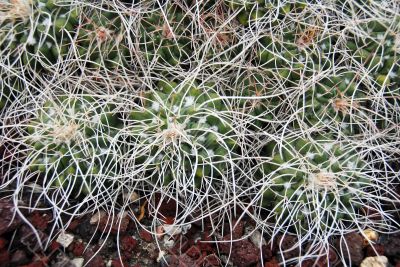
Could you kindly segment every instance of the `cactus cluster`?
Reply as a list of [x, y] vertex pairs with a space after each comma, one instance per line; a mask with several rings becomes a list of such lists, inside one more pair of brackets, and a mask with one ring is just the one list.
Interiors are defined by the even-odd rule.
[[217, 177], [223, 175], [229, 160], [233, 157], [237, 146], [236, 137], [234, 133], [232, 120], [228, 115], [224, 115], [224, 111], [228, 111], [228, 107], [222, 98], [209, 86], [200, 87], [195, 84], [184, 83], [178, 84], [172, 81], [161, 81], [158, 90], [145, 92], [141, 96], [138, 104], [131, 112], [129, 118], [129, 135], [131, 139], [132, 148], [135, 152], [134, 164], [135, 168], [141, 168], [165, 186], [180, 179], [190, 179], [195, 187], [200, 187], [203, 179]]
[[[57, 214], [69, 213], [80, 214], [82, 205], [88, 204], [87, 213], [99, 207], [127, 209], [137, 203], [119, 203], [129, 193], [136, 193], [151, 205], [158, 194], [175, 200], [177, 205], [176, 224], [217, 218], [212, 224], [215, 231], [226, 222], [225, 217], [243, 218], [238, 209], [251, 217], [257, 229], [275, 236], [282, 234], [296, 235], [309, 249], [306, 253], [329, 247], [331, 238], [372, 226], [383, 233], [400, 227], [384, 207], [389, 198], [400, 202], [393, 186], [399, 184], [398, 162], [400, 135], [400, 5], [394, 1], [358, 0], [311, 1], [239, 0], [209, 1], [124, 1], [118, 0], [89, 2], [81, 0], [0, 0], [0, 146], [16, 147], [14, 167], [6, 172], [3, 188], [16, 184], [15, 200], [32, 180], [42, 183], [44, 197], [51, 198], [55, 188], [65, 200], [52, 202]], [[82, 202], [72, 208], [68, 198], [81, 195]], [[158, 217], [154, 216], [153, 226], [158, 226]], [[369, 210], [380, 215], [371, 218]], [[298, 261], [307, 256], [298, 255]]]
[[35, 113], [34, 117], [30, 119], [27, 128], [29, 144], [32, 148], [32, 152], [28, 155], [29, 161], [28, 167], [33, 172], [37, 171], [46, 176], [54, 185], [76, 190], [87, 194], [101, 186], [97, 182], [97, 176], [109, 176], [116, 172], [117, 164], [110, 148], [115, 141], [113, 139], [120, 125], [119, 119], [113, 110], [113, 106], [104, 101], [102, 102], [92, 96], [76, 95], [60, 95], [47, 100]]

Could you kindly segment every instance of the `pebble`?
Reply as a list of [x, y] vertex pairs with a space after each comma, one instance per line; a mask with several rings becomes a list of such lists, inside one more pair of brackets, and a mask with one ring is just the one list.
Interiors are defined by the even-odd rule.
[[78, 257], [80, 258], [76, 258], [72, 259], [71, 263], [72, 262], [76, 267], [82, 267], [84, 262], [84, 258]]
[[162, 250], [161, 249], [157, 258], [157, 262], [159, 262], [163, 259], [166, 254], [166, 252]]
[[61, 232], [57, 238], [56, 242], [57, 241], [60, 244], [65, 248], [66, 248], [72, 243], [74, 239], [74, 235]]
[[164, 236], [164, 244], [166, 248], [172, 248], [174, 246], [175, 242], [173, 239], [167, 236]]
[[257, 230], [256, 230], [251, 234], [250, 239], [251, 241], [256, 247], [260, 248], [264, 245], [266, 245], [266, 241], [263, 237], [261, 233]]
[[96, 224], [103, 218], [107, 215], [106, 212], [102, 211], [99, 211], [90, 218], [90, 224], [92, 225]]
[[383, 256], [377, 256], [373, 257], [368, 257], [363, 260], [360, 265], [360, 267], [385, 267], [388, 265], [388, 261], [387, 257]]

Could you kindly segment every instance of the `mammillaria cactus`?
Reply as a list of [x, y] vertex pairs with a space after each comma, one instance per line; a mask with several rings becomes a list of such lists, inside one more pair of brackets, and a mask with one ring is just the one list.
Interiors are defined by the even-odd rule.
[[361, 23], [356, 29], [355, 33], [349, 35], [350, 38], [346, 44], [350, 54], [355, 61], [362, 64], [370, 72], [378, 86], [389, 85], [398, 82], [400, 78], [399, 63], [400, 65], [400, 26], [396, 25], [388, 25], [388, 23], [374, 20], [370, 20], [366, 23]]
[[274, 142], [269, 142], [265, 149], [266, 154], [272, 158], [263, 164], [263, 171], [270, 183], [266, 187], [263, 193], [263, 206], [272, 210], [278, 221], [286, 221], [290, 225], [297, 223], [302, 228], [307, 230], [318, 221], [322, 228], [337, 223], [341, 220], [350, 220], [354, 218], [363, 202], [364, 194], [371, 185], [367, 170], [366, 163], [352, 146], [343, 142], [338, 142], [327, 136], [319, 135], [314, 138], [290, 138], [285, 140], [279, 145]]
[[299, 115], [301, 120], [306, 122], [309, 127], [317, 127], [332, 128], [333, 133], [338, 128], [345, 134], [354, 134], [360, 132], [360, 129], [367, 127], [366, 123], [370, 115], [366, 103], [366, 95], [363, 86], [360, 82], [357, 73], [352, 71], [344, 71], [342, 72], [322, 79], [315, 84], [315, 86], [308, 89], [299, 97], [299, 110], [302, 110]]
[[55, 185], [76, 189], [80, 192], [88, 193], [103, 185], [93, 181], [98, 180], [100, 176], [109, 176], [117, 167], [110, 148], [115, 141], [114, 138], [119, 127], [119, 120], [113, 109], [112, 105], [101, 99], [89, 96], [79, 95], [61, 95], [48, 100], [38, 109], [33, 118], [29, 120], [27, 142], [31, 147], [31, 152], [28, 156], [28, 165], [31, 171], [38, 171]]
[[[22, 65], [29, 65], [33, 68], [44, 67], [54, 64], [60, 59], [73, 58], [80, 58], [86, 66], [105, 67], [112, 67], [123, 63], [128, 51], [122, 44], [121, 22], [118, 16], [108, 11], [87, 10], [71, 4], [59, 2], [52, 0], [15, 0], [3, 5], [1, 10], [4, 16], [0, 21], [0, 45], [3, 54], [9, 57], [13, 62], [22, 59]], [[103, 60], [105, 64], [100, 64]]]
[[189, 23], [189, 19], [177, 5], [170, 4], [165, 11], [157, 9], [145, 14], [141, 20], [139, 31], [140, 37], [140, 49], [144, 54], [145, 58], [149, 61], [156, 57], [161, 63], [174, 66], [183, 63], [193, 53], [190, 41], [191, 36], [189, 35], [190, 31], [186, 28]]
[[219, 95], [208, 86], [199, 87], [187, 83], [178, 85], [174, 82], [164, 82], [159, 82], [160, 91], [154, 91], [145, 92], [139, 99], [140, 104], [130, 113], [129, 130], [132, 141], [132, 159], [136, 169], [140, 169], [157, 180], [163, 185], [167, 185], [172, 182], [183, 183], [197, 187], [201, 186], [202, 180], [221, 176], [226, 168], [229, 160], [234, 157], [234, 153], [237, 146], [232, 121], [224, 111], [228, 109], [226, 104]]

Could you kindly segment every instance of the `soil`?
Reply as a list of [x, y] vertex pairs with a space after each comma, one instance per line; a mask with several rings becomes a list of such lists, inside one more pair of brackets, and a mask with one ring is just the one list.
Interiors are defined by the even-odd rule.
[[[266, 266], [270, 267], [279, 266], [282, 256], [277, 248], [267, 245], [269, 240], [265, 237], [266, 244], [258, 242], [251, 238], [244, 239], [233, 243], [229, 242], [230, 238], [241, 239], [247, 230], [253, 228], [253, 223], [248, 219], [232, 223], [237, 225], [231, 232], [227, 226], [222, 237], [219, 233], [211, 234], [211, 224], [206, 222], [203, 226], [195, 224], [181, 233], [173, 236], [166, 234], [155, 237], [148, 231], [151, 218], [148, 212], [145, 212], [141, 226], [137, 226], [127, 213], [123, 214], [120, 223], [111, 224], [107, 213], [102, 212], [73, 219], [66, 231], [54, 235], [53, 215], [47, 210], [28, 212], [23, 212], [30, 225], [13, 212], [13, 204], [9, 199], [3, 198], [0, 202], [0, 266], [18, 266], [31, 267], [54, 266], [62, 267], [85, 266], [97, 267], [106, 266], [118, 267], [123, 266], [177, 266], [181, 267], [214, 266]], [[351, 247], [346, 259], [356, 266], [366, 257], [378, 254], [387, 256], [391, 266], [400, 267], [400, 234], [382, 235], [373, 247], [363, 245], [363, 239], [359, 234], [354, 233], [345, 237]], [[315, 260], [305, 260], [301, 266], [342, 266], [336, 250], [340, 247], [339, 241], [333, 241], [329, 256]], [[293, 236], [277, 236], [277, 240], [285, 247], [289, 247], [297, 241]], [[161, 207], [167, 215], [174, 203], [170, 203]], [[285, 257], [297, 256], [299, 251], [293, 250], [285, 253]], [[72, 237], [70, 244], [61, 242], [61, 237]], [[39, 245], [38, 238], [44, 243], [49, 243], [45, 248]], [[53, 237], [50, 241], [49, 236]], [[36, 233], [32, 229], [36, 229]]]

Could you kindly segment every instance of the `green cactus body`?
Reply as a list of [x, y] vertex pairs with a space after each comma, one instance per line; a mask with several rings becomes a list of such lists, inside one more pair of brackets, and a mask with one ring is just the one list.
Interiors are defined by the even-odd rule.
[[389, 25], [381, 21], [373, 20], [369, 20], [358, 25], [358, 31], [348, 36], [352, 36], [347, 43], [348, 52], [356, 64], [362, 64], [366, 69], [372, 79], [373, 86], [379, 90], [379, 96], [384, 95], [384, 100], [376, 101], [376, 97], [368, 101], [369, 106], [374, 110], [372, 118], [378, 129], [383, 130], [391, 129], [395, 132], [396, 124], [400, 123], [398, 113], [400, 105], [399, 97], [400, 83], [400, 26], [395, 24]]
[[[90, 67], [99, 67], [99, 65], [111, 68], [124, 63], [124, 58], [129, 52], [127, 48], [122, 45], [121, 20], [117, 16], [109, 12], [101, 12], [93, 11], [86, 15], [85, 20], [81, 20], [81, 14], [84, 10], [77, 7], [57, 4], [52, 0], [17, 0], [26, 10], [23, 16], [18, 17], [17, 15], [7, 17], [1, 25], [0, 38], [0, 48], [7, 53], [9, 57], [15, 60], [21, 58], [22, 64], [31, 66], [33, 69], [42, 68], [55, 63], [60, 59], [66, 59], [69, 54], [73, 57], [77, 57], [89, 63], [84, 63]], [[12, 4], [11, 9], [8, 13], [12, 13]]]
[[356, 61], [363, 64], [370, 71], [376, 82], [377, 86], [386, 86], [400, 81], [400, 73], [399, 69], [400, 59], [400, 40], [399, 29], [394, 29], [379, 21], [370, 20], [369, 22], [358, 25], [360, 31], [367, 33], [367, 37], [356, 34], [349, 36], [352, 36], [347, 43], [347, 48], [352, 57]]
[[352, 147], [323, 136], [319, 135], [313, 139], [294, 138], [286, 140], [282, 145], [278, 145], [274, 142], [269, 143], [265, 148], [265, 152], [271, 159], [264, 163], [262, 168], [270, 183], [263, 192], [262, 206], [273, 210], [277, 218], [290, 216], [290, 223], [299, 222], [304, 229], [308, 229], [308, 222], [314, 223], [318, 219], [322, 219], [322, 224], [344, 219], [350, 219], [359, 208], [364, 189], [370, 186], [367, 177], [363, 173], [366, 164]]
[[305, 121], [311, 127], [318, 127], [320, 126], [340, 128], [343, 133], [348, 134], [358, 133], [360, 129], [360, 125], [365, 123], [369, 115], [366, 109], [366, 97], [364, 92], [362, 91], [355, 73], [350, 71], [339, 74], [328, 78], [324, 78], [316, 83], [315, 88], [311, 88], [305, 92], [303, 96], [299, 98], [299, 107], [303, 107], [303, 111], [300, 113], [301, 119]]
[[[6, 106], [7, 106], [20, 95], [23, 91], [23, 87], [24, 87], [23, 83], [20, 79], [13, 75], [5, 72], [1, 75], [0, 76], [0, 114], [1, 116], [2, 112], [6, 110]], [[3, 123], [1, 119], [0, 121], [0, 125]]]
[[193, 52], [191, 47], [190, 32], [185, 27], [190, 24], [188, 19], [180, 9], [174, 5], [170, 5], [164, 13], [159, 10], [153, 11], [148, 13], [142, 18], [139, 30], [140, 30], [140, 50], [148, 61], [152, 61], [156, 57], [160, 63], [166, 64], [174, 66], [183, 63]]
[[89, 67], [99, 68], [104, 67], [108, 69], [113, 69], [119, 66], [125, 66], [129, 60], [130, 52], [124, 42], [124, 34], [121, 19], [117, 14], [107, 11], [99, 11], [95, 10], [83, 25], [83, 26], [78, 33], [77, 52], [80, 59], [89, 60]]
[[93, 182], [98, 175], [109, 176], [116, 170], [117, 166], [109, 149], [120, 125], [118, 117], [113, 111], [113, 106], [93, 97], [78, 95], [69, 95], [67, 96], [59, 96], [45, 102], [30, 121], [27, 129], [28, 133], [28, 143], [31, 147], [32, 151], [28, 157], [29, 161], [28, 166], [31, 171], [37, 171], [50, 180], [53, 186], [62, 186], [69, 189], [74, 188], [77, 192], [86, 194], [94, 191], [100, 185]]
[[[78, 11], [67, 7], [56, 6], [53, 0], [37, 0], [31, 1], [17, 0], [15, 6], [11, 5], [7, 13], [11, 15], [0, 25], [4, 30], [1, 35], [0, 44], [2, 50], [8, 51], [10, 56], [16, 58], [21, 57], [23, 64], [29, 64], [35, 68], [38, 63], [35, 57], [40, 56], [44, 64], [51, 64], [55, 62], [58, 56], [62, 56], [68, 52], [71, 39], [75, 34], [75, 28], [78, 24]], [[25, 10], [24, 14], [12, 15], [19, 8]]]
[[143, 168], [147, 174], [153, 177], [155, 181], [162, 181], [162, 185], [167, 185], [172, 182], [183, 182], [184, 177], [192, 181], [188, 183], [198, 188], [202, 185], [202, 180], [220, 176], [226, 168], [229, 158], [236, 148], [236, 142], [232, 127], [232, 121], [222, 114], [227, 108], [218, 94], [208, 87], [200, 89], [194, 85], [183, 84], [179, 85], [173, 82], [159, 82], [160, 91], [144, 93], [141, 99], [141, 105], [131, 112], [129, 124], [133, 148], [139, 153], [135, 157], [135, 168]]
[[256, 128], [260, 129], [267, 125], [269, 121], [273, 122], [279, 115], [279, 110], [284, 108], [285, 106], [284, 100], [279, 96], [279, 92], [271, 87], [274, 82], [274, 80], [268, 77], [262, 72], [253, 73], [249, 72], [243, 72], [232, 82], [234, 85], [234, 90], [229, 93], [238, 98], [238, 100], [233, 100], [233, 106], [238, 107], [239, 111], [246, 115], [244, 116], [251, 115], [253, 118], [249, 120], [250, 128]]
[[338, 56], [333, 51], [332, 45], [336, 42], [335, 38], [333, 34], [326, 34], [321, 30], [323, 29], [322, 22], [315, 21], [310, 14], [290, 14], [294, 16], [304, 16], [308, 18], [298, 22], [290, 22], [288, 23], [282, 22], [284, 29], [276, 28], [278, 30], [261, 37], [259, 40], [253, 62], [256, 65], [267, 71], [269, 77], [275, 77], [292, 85], [297, 85], [301, 77], [304, 79], [314, 76], [316, 71], [326, 70], [332, 67], [332, 59]]
[[277, 1], [252, 0], [253, 1], [245, 0], [247, 1], [237, 0], [225, 0], [225, 3], [234, 11], [239, 11], [237, 18], [240, 23], [245, 26], [248, 26], [258, 20], [263, 18], [264, 15], [272, 10], [275, 11], [279, 5], [279, 15], [278, 19], [280, 19], [286, 14], [290, 12], [295, 9], [303, 8], [305, 4], [298, 0], [296, 4], [284, 3], [283, 5]]

